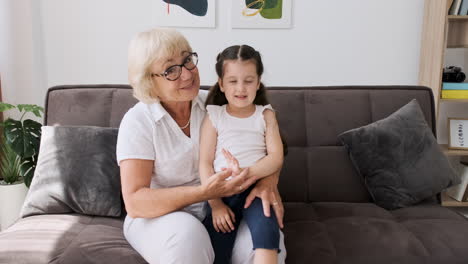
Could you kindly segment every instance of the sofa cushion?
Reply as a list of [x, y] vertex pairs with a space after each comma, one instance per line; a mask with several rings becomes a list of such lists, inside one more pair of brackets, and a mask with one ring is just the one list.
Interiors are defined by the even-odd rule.
[[39, 214], [78, 213], [89, 215], [106, 216], [121, 216], [120, 177], [119, 168], [116, 162], [115, 151], [118, 130], [114, 128], [88, 127], [43, 126], [42, 131], [40, 150], [36, 171], [33, 179], [21, 213], [22, 217]]
[[316, 202], [318, 203], [286, 203], [284, 224], [285, 242], [288, 252], [287, 263], [294, 263], [315, 263], [344, 263], [348, 264], [377, 263], [463, 263], [468, 257], [465, 240], [468, 235], [468, 221], [462, 216], [450, 209], [431, 204], [425, 204], [389, 211], [370, 203]]
[[123, 236], [123, 220], [118, 218], [85, 216], [76, 214], [66, 215], [38, 215], [21, 219], [15, 224], [0, 234], [0, 263], [21, 263], [25, 264], [46, 263], [129, 263], [147, 263], [128, 243]]
[[446, 157], [442, 152], [436, 140], [427, 124], [417, 101], [413, 100], [386, 118], [362, 127], [343, 132], [339, 137], [347, 148], [354, 165], [364, 179], [367, 187], [376, 204], [387, 209], [393, 209], [400, 208], [415, 204], [425, 199], [433, 196], [445, 189], [459, 182], [459, 178], [453, 171]]

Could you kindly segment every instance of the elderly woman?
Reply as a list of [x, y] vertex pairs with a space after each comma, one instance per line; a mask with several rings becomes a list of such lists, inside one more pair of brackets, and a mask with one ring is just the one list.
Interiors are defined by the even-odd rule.
[[[138, 34], [132, 41], [129, 50], [129, 81], [134, 90], [134, 96], [140, 101], [125, 114], [120, 126], [117, 147], [117, 157], [121, 172], [122, 191], [127, 213], [124, 225], [124, 234], [129, 243], [150, 263], [183, 263], [202, 264], [213, 263], [214, 255], [209, 235], [201, 222], [205, 218], [206, 200], [224, 197], [242, 192], [257, 180], [255, 164], [231, 180], [224, 180], [231, 175], [231, 171], [227, 170], [213, 175], [204, 183], [200, 183], [198, 170], [199, 138], [200, 126], [206, 112], [204, 105], [206, 92], [199, 92], [200, 79], [197, 67], [198, 57], [197, 53], [193, 52], [187, 40], [178, 32], [172, 29], [159, 28]], [[261, 197], [266, 217], [270, 215], [270, 205], [272, 205], [277, 217], [278, 223], [282, 227], [283, 208], [277, 188], [278, 177], [270, 176], [258, 181], [248, 197], [246, 203], [247, 207], [255, 197]], [[241, 223], [233, 250], [232, 263], [252, 263], [254, 255], [250, 233], [245, 223]], [[280, 262], [284, 263], [286, 249], [281, 236], [281, 252], [279, 256]]]

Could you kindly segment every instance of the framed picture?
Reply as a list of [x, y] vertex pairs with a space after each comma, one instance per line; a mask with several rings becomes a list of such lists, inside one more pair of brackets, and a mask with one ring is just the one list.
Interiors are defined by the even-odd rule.
[[232, 28], [291, 28], [291, 5], [292, 0], [232, 0], [231, 17]]
[[468, 150], [468, 119], [460, 118], [448, 118], [448, 132], [449, 130], [448, 137], [448, 148], [451, 149], [457, 149]]
[[154, 0], [155, 16], [154, 20], [156, 25], [170, 27], [208, 27], [212, 28], [215, 27], [215, 0]]

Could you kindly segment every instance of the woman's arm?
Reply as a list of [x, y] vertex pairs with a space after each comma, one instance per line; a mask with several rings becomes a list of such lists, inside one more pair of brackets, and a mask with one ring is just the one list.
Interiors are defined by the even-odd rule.
[[254, 165], [249, 167], [249, 177], [253, 177], [257, 180], [273, 174], [277, 172], [281, 169], [283, 162], [284, 157], [283, 146], [282, 141], [280, 136], [278, 123], [276, 119], [275, 114], [272, 110], [267, 109], [263, 112], [266, 125], [265, 139], [267, 154], [265, 157], [257, 161]]
[[210, 176], [201, 186], [185, 186], [166, 188], [151, 189], [150, 185], [153, 166], [153, 160], [147, 160], [129, 159], [121, 161], [120, 165], [122, 190], [124, 201], [128, 215], [134, 218], [151, 218], [161, 216], [171, 212], [179, 210], [191, 204], [211, 199], [234, 195], [241, 192], [238, 186], [242, 185], [247, 187], [255, 182], [251, 179], [247, 179], [248, 170], [244, 171], [232, 180], [226, 181], [225, 179], [232, 175], [230, 170], [223, 171]]
[[194, 203], [201, 201], [205, 199], [205, 195], [199, 186], [189, 186], [169, 188], [154, 189], [150, 189], [150, 184], [154, 162], [151, 160], [127, 159], [129, 160], [124, 160], [120, 163], [122, 191], [123, 197], [128, 215], [134, 218], [150, 218], [160, 216], [179, 209]]

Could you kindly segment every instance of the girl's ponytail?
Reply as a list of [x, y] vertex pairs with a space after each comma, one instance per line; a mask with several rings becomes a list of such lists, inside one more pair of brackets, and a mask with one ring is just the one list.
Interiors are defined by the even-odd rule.
[[214, 85], [210, 88], [209, 93], [206, 100], [205, 105], [219, 105], [221, 106], [228, 103], [224, 93], [222, 92], [218, 81], [217, 83], [216, 81], [215, 85]]

